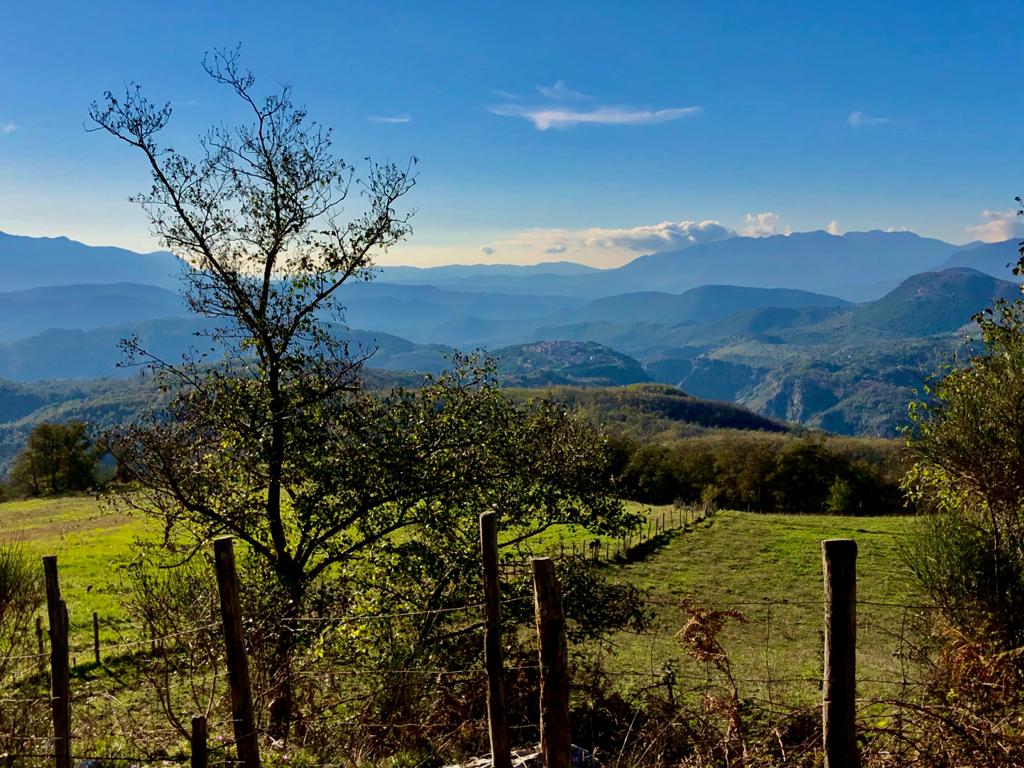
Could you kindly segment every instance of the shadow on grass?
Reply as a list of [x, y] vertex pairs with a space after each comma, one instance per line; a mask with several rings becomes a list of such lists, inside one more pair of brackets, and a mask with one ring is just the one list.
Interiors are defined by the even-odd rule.
[[712, 525], [714, 521], [714, 515], [708, 515], [687, 523], [682, 526], [662, 532], [617, 553], [605, 563], [612, 565], [623, 565], [642, 561], [658, 553], [671, 543], [676, 538], [700, 529], [706, 528]]

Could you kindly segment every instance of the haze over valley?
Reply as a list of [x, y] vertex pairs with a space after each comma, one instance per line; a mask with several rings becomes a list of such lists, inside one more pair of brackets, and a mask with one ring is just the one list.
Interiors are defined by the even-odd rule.
[[[735, 236], [675, 251], [644, 254], [616, 269], [599, 269], [563, 261], [526, 266], [485, 265], [424, 268], [382, 267], [372, 281], [343, 287], [344, 324], [332, 317], [334, 333], [366, 355], [368, 368], [405, 381], [446, 368], [453, 352], [482, 349], [495, 358], [502, 381], [511, 386], [669, 384], [692, 396], [736, 403], [766, 417], [843, 434], [893, 436], [904, 422], [907, 401], [928, 377], [965, 345], [972, 315], [995, 299], [1019, 296], [1010, 268], [1017, 241], [956, 245], [906, 232], [854, 232], [839, 236], [820, 231], [763, 237]], [[10, 382], [3, 397], [5, 421], [30, 423], [66, 400], [88, 410], [90, 379], [136, 377], [119, 346], [122, 339], [136, 336], [151, 354], [172, 361], [206, 340], [195, 334], [214, 322], [192, 316], [176, 288], [183, 266], [169, 253], [137, 254], [123, 249], [90, 247], [66, 238], [33, 238], [0, 233], [0, 258], [9, 276], [0, 298], [0, 377]], [[40, 382], [67, 379], [83, 383], [58, 389]], [[101, 385], [105, 408], [114, 394]]]

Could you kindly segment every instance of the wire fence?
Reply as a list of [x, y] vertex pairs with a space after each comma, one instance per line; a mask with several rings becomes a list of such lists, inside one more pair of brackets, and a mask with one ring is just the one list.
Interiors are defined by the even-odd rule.
[[[421, 647], [405, 664], [365, 656], [339, 652], [331, 643], [345, 645], [349, 630], [381, 638], [403, 632], [414, 619], [435, 618], [446, 622], [465, 647], [481, 648], [485, 625], [484, 602], [428, 609], [294, 616], [279, 628], [311, 633], [288, 671], [292, 715], [285, 738], [274, 733], [273, 715], [281, 685], [260, 668], [268, 640], [251, 631], [247, 647], [255, 662], [256, 726], [266, 744], [280, 756], [330, 739], [349, 748], [358, 741], [363, 747], [429, 741], [458, 755], [487, 752], [486, 669], [481, 654], [460, 653], [449, 663]], [[682, 598], [648, 597], [641, 600], [651, 618], [640, 628], [624, 629], [568, 646], [572, 688], [585, 694], [607, 681], [609, 690], [627, 700], [655, 697], [674, 704], [732, 697], [773, 717], [815, 708], [821, 703], [823, 672], [823, 601], [768, 598], [701, 605]], [[144, 765], [182, 763], [190, 761], [190, 717], [201, 715], [208, 730], [210, 764], [236, 764], [236, 737], [223, 651], [216, 643], [225, 626], [218, 620], [163, 631], [118, 620], [116, 641], [99, 643], [100, 663], [93, 660], [99, 636], [71, 646], [73, 729], [70, 734], [74, 761]], [[933, 647], [929, 643], [937, 608], [928, 604], [859, 600], [856, 605], [859, 644], [857, 706], [862, 717], [898, 719], [924, 695]], [[9, 766], [50, 764], [57, 757], [51, 728], [50, 649], [25, 651], [29, 638], [0, 660], [8, 677], [0, 691], [0, 761]], [[539, 737], [537, 692], [543, 670], [523, 628], [512, 639], [526, 651], [509, 656], [502, 672], [511, 695], [509, 727], [517, 744], [534, 744]], [[608, 541], [584, 554], [560, 546], [550, 554], [570, 560], [629, 557], [631, 548], [712, 514], [706, 508], [652, 522], [650, 536], [639, 535], [616, 552]], [[529, 612], [533, 594], [509, 596], [499, 603], [504, 611]], [[503, 578], [522, 576], [524, 565], [513, 556], [502, 564]], [[335, 751], [336, 762], [302, 762], [310, 768], [354, 764]], [[697, 629], [698, 643], [686, 628]]]

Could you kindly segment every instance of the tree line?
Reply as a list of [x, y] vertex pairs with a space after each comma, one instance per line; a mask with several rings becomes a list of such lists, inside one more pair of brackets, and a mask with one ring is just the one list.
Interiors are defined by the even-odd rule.
[[903, 445], [893, 440], [781, 435], [759, 432], [723, 431], [662, 444], [642, 443], [624, 435], [612, 438], [617, 489], [624, 498], [655, 504], [705, 501], [725, 508], [761, 512], [861, 515], [904, 514], [909, 510], [900, 483], [910, 459]]

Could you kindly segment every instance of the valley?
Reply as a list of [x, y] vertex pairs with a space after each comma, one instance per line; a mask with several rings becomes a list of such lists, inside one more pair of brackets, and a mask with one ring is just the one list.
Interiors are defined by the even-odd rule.
[[[369, 377], [378, 382], [415, 382], [417, 376], [444, 370], [454, 352], [480, 350], [496, 359], [498, 376], [510, 387], [617, 386], [647, 382], [671, 385], [694, 397], [735, 403], [768, 418], [846, 435], [895, 436], [904, 422], [907, 403], [936, 370], [970, 347], [971, 316], [996, 300], [1019, 296], [1008, 267], [1016, 252], [1014, 242], [957, 246], [907, 233], [850, 233], [841, 237], [814, 232], [764, 238], [730, 237], [672, 252], [642, 256], [618, 269], [602, 270], [561, 261], [527, 267], [492, 265], [379, 269], [375, 281], [343, 287], [344, 317], [328, 318], [355, 355], [366, 356]], [[120, 348], [121, 339], [133, 337], [158, 358], [175, 361], [188, 351], [215, 359], [222, 353], [203, 336], [213, 323], [193, 317], [173, 287], [175, 260], [168, 254], [137, 255], [118, 249], [95, 248], [61, 238], [41, 239], [0, 234], [0, 259], [17, 267], [0, 299], [0, 378], [7, 381], [0, 396], [0, 434], [18, 435], [45, 418], [88, 418], [104, 426], [140, 407], [148, 395]], [[844, 274], [872, 275], [873, 285], [843, 286]], [[97, 267], [90, 276], [64, 268], [84, 261]]]

